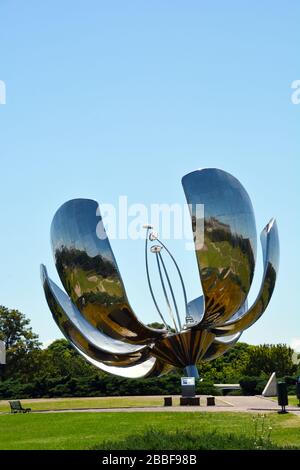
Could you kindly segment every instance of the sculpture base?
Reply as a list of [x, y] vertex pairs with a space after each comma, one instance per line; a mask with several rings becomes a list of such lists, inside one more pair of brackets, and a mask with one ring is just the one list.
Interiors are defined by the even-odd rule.
[[189, 365], [184, 368], [185, 377], [194, 377], [195, 379], [199, 379], [200, 377], [196, 365]]
[[173, 401], [172, 402], [172, 397], [164, 397], [164, 406], [167, 407], [169, 406], [172, 407]]
[[198, 397], [180, 397], [180, 406], [200, 406], [200, 398]]

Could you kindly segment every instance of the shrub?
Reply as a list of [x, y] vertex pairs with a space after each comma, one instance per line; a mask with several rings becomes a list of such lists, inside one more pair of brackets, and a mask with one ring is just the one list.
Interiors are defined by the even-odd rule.
[[289, 386], [295, 386], [297, 378], [295, 377], [297, 376], [285, 376], [282, 380]]
[[240, 385], [242, 390], [242, 394], [251, 396], [252, 395], [256, 395], [261, 394], [265, 387], [267, 382], [267, 380], [260, 377], [246, 377], [248, 376], [244, 377], [240, 380]]
[[296, 388], [297, 376], [287, 376], [280, 378], [277, 380], [284, 381], [287, 385], [288, 395], [295, 395], [296, 393]]
[[92, 450], [185, 450], [220, 450], [224, 449], [229, 450], [247, 450], [286, 449], [287, 447], [278, 446], [272, 443], [269, 439], [265, 439], [258, 436], [237, 435], [232, 433], [222, 433], [214, 431], [201, 432], [201, 435], [196, 433], [192, 430], [176, 430], [172, 433], [158, 430], [153, 428], [150, 428], [142, 433], [131, 435], [122, 440], [118, 440], [104, 441], [102, 444], [92, 447]]
[[215, 395], [213, 396], [221, 395], [221, 391], [220, 391], [215, 387], [214, 386], [213, 382], [207, 381], [203, 380], [205, 381], [200, 382], [198, 381], [196, 385], [196, 394], [201, 395]]

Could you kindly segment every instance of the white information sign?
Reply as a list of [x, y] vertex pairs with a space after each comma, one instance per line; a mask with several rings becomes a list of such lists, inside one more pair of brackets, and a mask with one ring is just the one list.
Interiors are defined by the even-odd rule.
[[181, 380], [181, 385], [184, 386], [195, 386], [195, 378], [193, 377], [182, 377]]

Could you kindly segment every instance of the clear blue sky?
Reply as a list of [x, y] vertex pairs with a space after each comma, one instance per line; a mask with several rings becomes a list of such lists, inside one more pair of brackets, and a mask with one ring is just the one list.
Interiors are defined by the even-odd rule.
[[[39, 277], [39, 264], [44, 261], [52, 278], [57, 281], [49, 240], [49, 231], [52, 218], [58, 207], [68, 199], [80, 197], [115, 203], [119, 195], [128, 195], [129, 202], [185, 202], [180, 180], [183, 175], [199, 167], [218, 167], [233, 173], [247, 189], [253, 202], [259, 232], [273, 215], [278, 221], [281, 244], [281, 264], [278, 285], [269, 308], [262, 319], [243, 335], [243, 340], [253, 343], [270, 342], [287, 342], [300, 337], [299, 286], [299, 189], [300, 157], [299, 130], [300, 106], [291, 103], [291, 82], [299, 78], [300, 5], [298, 1], [182, 1], [174, 0], [104, 1], [94, 0], [76, 1], [0, 0], [0, 79], [6, 82], [7, 104], [0, 106], [0, 303], [10, 308], [18, 308], [31, 319], [33, 327], [45, 342], [60, 336], [44, 300]], [[147, 290], [143, 261], [143, 243], [124, 240], [114, 242], [113, 247], [124, 278], [130, 299], [138, 314], [145, 322], [157, 319]], [[201, 294], [194, 255], [183, 251], [180, 241], [170, 243], [184, 274], [190, 299]], [[251, 298], [255, 298], [261, 275], [260, 256]]]

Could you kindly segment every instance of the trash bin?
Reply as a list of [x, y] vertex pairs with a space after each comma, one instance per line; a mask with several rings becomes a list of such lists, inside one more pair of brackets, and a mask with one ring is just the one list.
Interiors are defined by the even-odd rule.
[[288, 404], [288, 397], [287, 384], [284, 382], [278, 382], [277, 386], [278, 396], [278, 403], [282, 408], [280, 412], [281, 413], [286, 413], [286, 409], [285, 408]]

